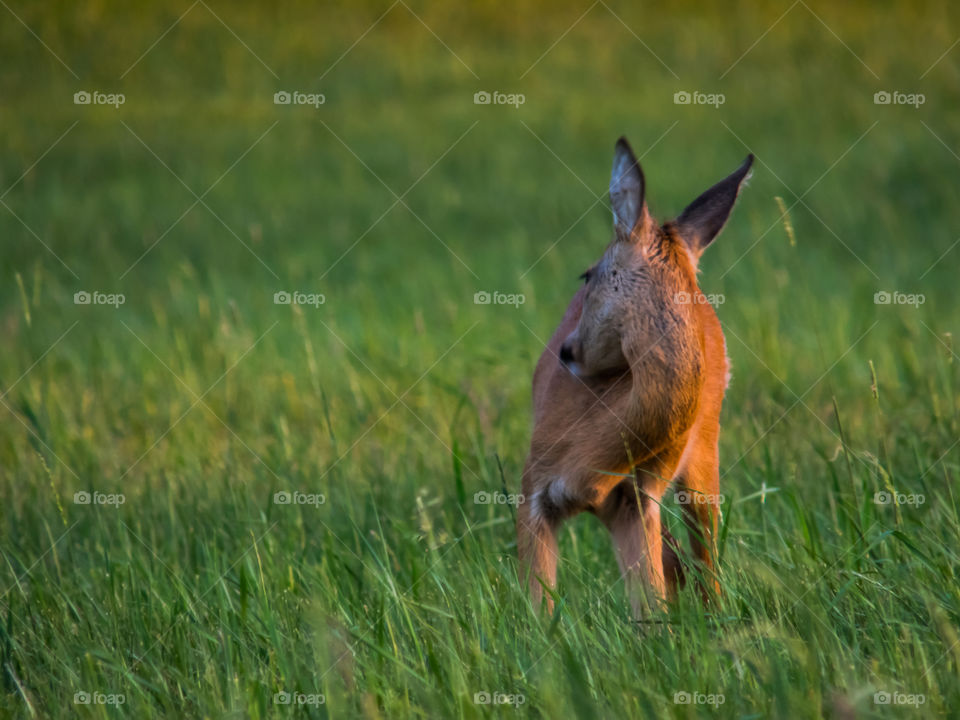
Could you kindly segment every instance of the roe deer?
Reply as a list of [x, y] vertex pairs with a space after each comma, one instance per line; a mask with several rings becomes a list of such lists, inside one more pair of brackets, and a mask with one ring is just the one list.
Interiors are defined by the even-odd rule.
[[550, 592], [556, 581], [558, 525], [581, 511], [593, 512], [609, 528], [636, 617], [675, 595], [683, 575], [673, 540], [661, 529], [660, 502], [671, 482], [686, 495], [683, 512], [693, 552], [706, 581], [700, 586], [705, 598], [720, 591], [715, 564], [715, 542], [719, 509], [719, 414], [729, 375], [725, 341], [717, 315], [700, 291], [696, 278], [698, 258], [724, 226], [752, 163], [752, 154], [735, 172], [699, 196], [674, 221], [659, 225], [649, 214], [644, 200], [645, 182], [638, 162], [624, 137], [616, 145], [609, 192], [614, 218], [614, 237], [599, 261], [583, 274], [584, 284], [577, 292], [538, 362], [533, 377], [534, 429], [522, 479], [523, 502], [517, 510], [518, 550], [522, 577], [535, 605], [554, 609]]

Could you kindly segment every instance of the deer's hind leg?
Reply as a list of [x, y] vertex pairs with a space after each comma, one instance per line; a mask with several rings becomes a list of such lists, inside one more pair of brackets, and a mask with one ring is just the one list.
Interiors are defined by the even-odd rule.
[[521, 582], [527, 584], [533, 605], [538, 608], [545, 602], [547, 612], [552, 613], [554, 604], [551, 595], [543, 593], [545, 588], [553, 589], [556, 585], [556, 575], [558, 559], [557, 531], [559, 520], [544, 512], [535, 495], [526, 495], [525, 500], [518, 505], [517, 514], [517, 532]]
[[620, 569], [625, 579], [635, 619], [644, 619], [661, 607], [662, 601], [667, 598], [668, 583], [664, 575], [663, 554], [659, 502], [647, 495], [636, 491], [633, 480], [621, 483], [613, 490], [597, 513], [611, 533]]

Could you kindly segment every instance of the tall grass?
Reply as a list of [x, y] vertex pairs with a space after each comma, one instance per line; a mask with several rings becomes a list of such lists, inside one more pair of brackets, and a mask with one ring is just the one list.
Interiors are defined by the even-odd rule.
[[[0, 661], [4, 717], [485, 717], [950, 717], [958, 707], [958, 419], [955, 290], [958, 152], [957, 60], [955, 10], [948, 6], [686, 4], [662, 6], [485, 3], [478, 7], [415, 3], [258, 6], [206, 2], [187, 7], [16, 3], [1, 11], [0, 230], [2, 237], [0, 392]], [[517, 584], [512, 507], [476, 493], [516, 493], [529, 435], [531, 368], [586, 268], [610, 237], [605, 194], [613, 141], [624, 133], [642, 155], [652, 212], [665, 219], [755, 151], [759, 164], [727, 228], [702, 261], [701, 288], [718, 296], [733, 370], [721, 435], [724, 600], [708, 609], [688, 592], [655, 623], [633, 624], [605, 529], [586, 516], [564, 526], [557, 613], [540, 619]], [[80, 90], [125, 94], [120, 108], [72, 103]], [[482, 90], [525, 94], [520, 108], [472, 103]], [[273, 104], [279, 90], [324, 94], [321, 107]], [[881, 90], [925, 94], [921, 107], [873, 104]], [[720, 107], [673, 104], [674, 92], [723, 93]], [[524, 295], [520, 306], [473, 304], [479, 291]], [[119, 306], [74, 304], [79, 291], [124, 295]], [[274, 304], [283, 291], [323, 294], [317, 306]], [[80, 491], [123, 497], [123, 504], [75, 503]], [[877, 292], [923, 295], [912, 304], [876, 304]], [[313, 498], [298, 504], [274, 501], [285, 491]], [[670, 496], [664, 512], [680, 534]]]

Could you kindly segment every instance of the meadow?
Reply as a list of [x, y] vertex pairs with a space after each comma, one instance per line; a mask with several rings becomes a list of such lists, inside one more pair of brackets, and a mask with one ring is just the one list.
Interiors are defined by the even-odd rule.
[[[640, 6], [618, 0], [457, 4], [410, 0], [320, 4], [51, 2], [7, 1], [0, 10], [0, 547], [0, 717], [393, 718], [570, 717], [903, 718], [956, 717], [960, 709], [960, 435], [957, 264], [960, 258], [960, 9], [947, 3], [685, 2]], [[651, 211], [665, 221], [754, 152], [756, 167], [727, 227], [701, 261], [700, 287], [715, 298], [733, 367], [721, 432], [723, 600], [707, 608], [691, 590], [647, 628], [634, 624], [607, 532], [592, 516], [563, 526], [557, 612], [541, 618], [518, 583], [513, 505], [530, 434], [530, 380], [534, 365], [586, 269], [612, 235], [607, 189], [614, 140], [626, 134], [642, 161]], [[678, 509], [670, 496], [663, 511], [679, 536]]]

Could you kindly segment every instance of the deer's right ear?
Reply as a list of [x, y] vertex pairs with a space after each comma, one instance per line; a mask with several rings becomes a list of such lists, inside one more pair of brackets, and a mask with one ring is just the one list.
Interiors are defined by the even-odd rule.
[[720, 232], [727, 220], [742, 186], [750, 171], [754, 157], [751, 153], [736, 171], [703, 193], [687, 207], [675, 222], [688, 246], [697, 259], [704, 250]]
[[625, 138], [621, 137], [616, 144], [609, 192], [613, 213], [615, 230], [619, 238], [628, 239], [635, 227], [642, 221], [646, 214], [646, 209], [644, 201], [645, 182], [639, 163]]

